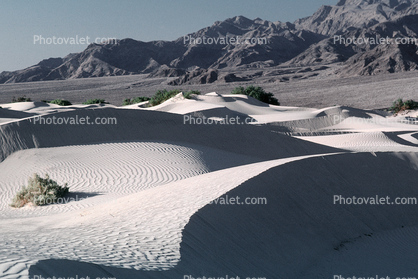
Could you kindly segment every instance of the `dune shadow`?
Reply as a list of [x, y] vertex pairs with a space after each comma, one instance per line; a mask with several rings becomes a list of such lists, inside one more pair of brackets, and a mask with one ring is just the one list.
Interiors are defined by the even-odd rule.
[[[201, 209], [193, 215], [184, 229], [180, 248], [181, 260], [174, 268], [166, 271], [141, 271], [118, 268], [73, 261], [53, 259], [41, 261], [30, 267], [30, 275], [80, 276], [84, 275], [121, 278], [185, 278], [239, 276], [243, 278], [249, 277], [280, 278], [302, 278], [327, 255], [344, 252], [339, 248], [345, 243], [351, 243], [375, 233], [388, 230], [418, 225], [418, 209], [416, 205], [359, 205], [335, 203], [335, 196], [396, 197], [418, 196], [418, 189], [416, 183], [417, 172], [408, 161], [400, 159], [390, 153], [378, 153], [376, 157], [368, 153], [356, 153], [306, 159], [273, 168], [247, 181]], [[381, 268], [382, 272], [390, 269], [391, 263], [396, 264], [396, 260], [388, 258], [384, 255], [377, 255], [372, 261]], [[255, 198], [266, 198], [257, 204], [245, 204], [246, 197]], [[332, 274], [316, 274], [316, 278], [332, 278]], [[238, 196], [244, 204], [231, 204], [231, 198], [235, 198], [236, 203]], [[404, 272], [411, 272], [415, 266], [405, 268]], [[418, 261], [418, 255], [410, 255]], [[348, 265], [352, 271], [357, 267]], [[229, 199], [229, 204], [221, 203]]]
[[19, 123], [9, 123], [2, 125], [3, 135], [0, 139], [0, 162], [11, 154], [21, 149], [55, 147], [104, 143], [111, 142], [145, 141], [174, 142], [199, 145], [257, 158], [261, 161], [310, 154], [318, 154], [336, 152], [335, 148], [323, 146], [271, 132], [268, 127], [252, 125], [219, 125], [215, 123], [208, 125], [190, 125], [184, 122], [184, 116], [163, 112], [112, 108], [105, 107], [98, 109], [87, 109], [63, 112], [59, 114], [61, 118], [76, 119], [95, 119], [102, 118], [118, 120], [116, 125], [35, 125], [28, 120], [19, 121]]
[[26, 112], [22, 111], [14, 110], [6, 108], [0, 108], [0, 118], [9, 118], [16, 119], [25, 118], [37, 115], [38, 114]]
[[[411, 142], [403, 139], [400, 137], [399, 136], [407, 133], [405, 132], [383, 132], [384, 135], [388, 137], [388, 138], [396, 143], [400, 144], [401, 145], [409, 146], [413, 147], [417, 147], [418, 145]], [[412, 135], [413, 137], [415, 136], [413, 135]]]

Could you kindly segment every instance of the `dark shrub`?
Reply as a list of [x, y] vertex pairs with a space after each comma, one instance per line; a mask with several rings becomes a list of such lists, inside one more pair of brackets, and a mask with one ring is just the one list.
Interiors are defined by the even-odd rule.
[[67, 100], [60, 99], [56, 99], [51, 101], [50, 101], [47, 103], [56, 104], [62, 106], [69, 106], [73, 104]]
[[137, 103], [141, 103], [147, 101], [151, 100], [150, 99], [149, 97], [138, 97], [134, 98], [130, 99], [131, 98], [124, 99], [122, 104], [123, 106], [128, 105], [136, 104]]
[[192, 90], [184, 93], [183, 94], [184, 98], [189, 99], [190, 99], [192, 95], [200, 95], [201, 93], [200, 91]]
[[154, 96], [152, 96], [149, 102], [151, 106], [155, 106], [160, 104], [169, 99], [175, 96], [181, 92], [180, 90], [172, 90], [168, 91], [165, 89], [161, 90], [158, 90]]
[[407, 110], [411, 110], [418, 109], [418, 102], [411, 100], [403, 101], [401, 98], [393, 102], [392, 106], [388, 109], [391, 111], [396, 114], [397, 113]]
[[31, 203], [35, 205], [43, 205], [56, 202], [58, 198], [64, 197], [69, 191], [66, 183], [64, 186], [60, 186], [54, 181], [50, 179], [48, 175], [46, 175], [46, 178], [41, 178], [38, 174], [34, 174], [33, 177], [29, 178], [27, 186], [22, 188], [16, 195], [13, 200], [11, 206], [16, 208], [22, 207], [26, 204]]
[[272, 93], [265, 92], [263, 88], [259, 87], [251, 86], [246, 87], [248, 88], [241, 87], [237, 87], [230, 93], [233, 94], [241, 94], [249, 96], [258, 100], [262, 102], [274, 105], [280, 105], [280, 104], [277, 99], [276, 99]]
[[29, 102], [33, 101], [31, 99], [26, 97], [27, 96], [22, 96], [17, 98], [13, 97], [12, 99], [12, 103], [19, 102]]
[[81, 104], [87, 105], [92, 104], [107, 104], [107, 102], [103, 99], [90, 99], [86, 101]]

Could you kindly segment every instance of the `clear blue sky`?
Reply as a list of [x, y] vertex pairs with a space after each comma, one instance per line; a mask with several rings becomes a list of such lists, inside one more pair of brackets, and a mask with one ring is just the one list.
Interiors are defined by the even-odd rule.
[[57, 0], [39, 0], [35, 1], [13, 0], [2, 0], [0, 10], [1, 35], [0, 46], [0, 71], [21, 69], [36, 64], [43, 59], [51, 57], [63, 57], [70, 53], [79, 52], [85, 49], [88, 45], [45, 45], [33, 44], [35, 34], [46, 38], [54, 36], [63, 38], [76, 36], [93, 38], [100, 37], [132, 38], [140, 41], [163, 40], [173, 40], [211, 25], [216, 21], [239, 15], [245, 16], [251, 19], [260, 18], [272, 21], [292, 22], [297, 19], [311, 15], [322, 5], [335, 5], [338, 0], [186, 0], [83, 0], [73, 0], [69, 1]]

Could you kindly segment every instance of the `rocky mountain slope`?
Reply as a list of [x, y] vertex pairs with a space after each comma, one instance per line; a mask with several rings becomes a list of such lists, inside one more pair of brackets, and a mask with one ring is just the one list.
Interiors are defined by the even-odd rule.
[[[123, 39], [114, 44], [91, 44], [83, 52], [60, 58], [46, 60], [26, 69], [14, 72], [4, 72], [0, 74], [1, 83], [93, 77], [124, 75], [150, 73], [161, 68], [193, 69], [197, 67], [202, 68], [219, 68], [244, 66], [261, 67], [277, 65], [286, 61], [300, 53], [312, 44], [322, 40], [324, 36], [303, 30], [296, 30], [292, 24], [265, 21], [260, 19], [252, 20], [239, 16], [224, 21], [216, 22], [211, 26], [180, 38], [171, 42], [163, 41], [143, 42], [130, 39]], [[216, 39], [216, 43], [210, 44], [201, 40], [205, 38]], [[255, 38], [259, 38], [257, 42], [250, 41]]]
[[377, 24], [368, 28], [359, 28], [350, 30], [323, 40], [316, 44], [311, 45], [308, 49], [285, 64], [292, 65], [305, 66], [315, 64], [327, 64], [337, 62], [341, 62], [341, 68], [336, 73], [344, 76], [361, 75], [373, 75], [381, 73], [387, 73], [400, 72], [414, 70], [418, 68], [418, 60], [417, 47], [413, 39], [418, 37], [418, 15], [410, 15], [399, 18], [395, 20]]
[[295, 25], [297, 29], [308, 30], [323, 35], [330, 36], [340, 32], [344, 32], [353, 28], [367, 28], [379, 23], [393, 20], [406, 15], [417, 14], [418, 10], [418, 0], [341, 0], [334, 6], [323, 6], [315, 13], [312, 16], [295, 21]]
[[413, 70], [417, 68], [417, 55], [415, 43], [401, 44], [355, 44], [344, 41], [336, 41], [336, 35], [340, 38], [413, 38], [418, 36], [418, 0], [341, 0], [334, 6], [322, 6], [313, 16], [297, 20], [293, 23], [271, 22], [257, 18], [253, 20], [240, 16], [217, 22], [210, 26], [172, 41], [161, 41], [143, 42], [130, 39], [122, 39], [115, 43], [91, 44], [82, 52], [69, 55], [63, 58], [52, 58], [44, 60], [36, 65], [17, 71], [0, 73], [0, 83], [11, 83], [22, 82], [140, 74], [149, 73], [149, 77], [179, 77], [168, 82], [173, 85], [203, 83], [210, 83], [220, 79], [227, 82], [244, 80], [230, 71], [225, 76], [217, 71], [224, 69], [270, 68], [277, 66], [308, 66], [320, 64], [342, 63], [335, 73], [342, 75], [370, 75]]

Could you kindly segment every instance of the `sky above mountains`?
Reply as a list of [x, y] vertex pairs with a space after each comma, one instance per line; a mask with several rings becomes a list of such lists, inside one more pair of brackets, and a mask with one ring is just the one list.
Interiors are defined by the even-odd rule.
[[[79, 52], [85, 49], [89, 43], [106, 38], [131, 38], [142, 41], [161, 40], [173, 40], [211, 25], [216, 21], [240, 15], [253, 19], [258, 17], [270, 21], [292, 22], [299, 18], [312, 15], [322, 5], [335, 5], [338, 0], [263, 0], [259, 1], [249, 0], [213, 0], [207, 1], [185, 0], [174, 1], [162, 0], [149, 1], [121, 0], [97, 0], [81, 1], [43, 0], [30, 2], [21, 0], [3, 0], [0, 12], [0, 20], [2, 27], [0, 31], [0, 72], [22, 69], [35, 64], [44, 59], [52, 57], [63, 57], [70, 53]], [[55, 36], [55, 44], [47, 44], [53, 41]], [[70, 42], [71, 37], [77, 40]]]

